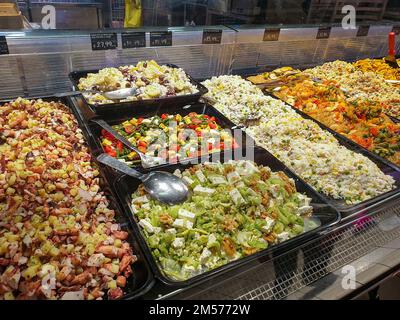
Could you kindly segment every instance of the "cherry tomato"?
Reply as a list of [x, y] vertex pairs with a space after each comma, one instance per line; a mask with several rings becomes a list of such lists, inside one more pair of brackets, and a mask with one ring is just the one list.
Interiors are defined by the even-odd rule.
[[145, 141], [141, 140], [139, 140], [138, 145], [138, 146], [147, 148], [147, 143]]
[[162, 120], [164, 120], [169, 116], [166, 114], [162, 114], [161, 117]]
[[213, 122], [209, 122], [209, 127], [212, 129], [216, 129], [217, 127], [217, 125]]
[[144, 118], [138, 118], [137, 122], [138, 120], [138, 124], [141, 124], [143, 122]]
[[124, 149], [122, 142], [118, 141], [117, 144], [117, 148], [120, 153], [124, 152], [123, 151], [123, 147]]

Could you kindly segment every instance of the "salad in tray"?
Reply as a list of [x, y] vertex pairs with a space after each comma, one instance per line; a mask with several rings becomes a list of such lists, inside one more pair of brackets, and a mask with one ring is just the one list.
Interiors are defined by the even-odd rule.
[[[117, 132], [129, 140], [132, 145], [137, 147], [144, 154], [154, 157], [165, 159], [164, 161], [175, 162], [181, 159], [197, 157], [210, 153], [239, 147], [229, 131], [224, 131], [213, 116], [192, 112], [184, 116], [177, 114], [173, 115], [165, 114], [148, 118], [133, 118], [113, 127]], [[140, 160], [139, 156], [126, 147], [103, 129], [101, 139], [102, 145], [106, 153], [123, 161], [130, 165], [140, 164]]]
[[132, 196], [131, 206], [154, 257], [159, 263], [164, 273], [170, 278], [176, 280], [185, 280], [207, 271], [217, 268], [237, 259], [250, 255], [303, 233], [305, 229], [305, 219], [313, 214], [310, 198], [296, 191], [295, 182], [283, 172], [272, 172], [269, 167], [258, 165], [251, 161], [245, 160], [235, 161], [231, 160], [223, 164], [219, 162], [196, 165], [183, 171], [177, 170], [173, 173], [182, 178], [188, 186], [193, 196], [181, 205], [167, 206], [149, 198], [142, 184]]
[[[97, 90], [101, 92], [113, 91], [124, 88], [136, 88], [137, 90], [135, 94], [120, 101], [134, 101], [192, 94], [198, 93], [198, 89], [191, 82], [188, 76], [183, 69], [159, 64], [153, 60], [141, 61], [135, 65], [121, 66], [117, 68], [110, 67], [101, 69], [96, 73], [88, 73], [86, 77], [79, 79], [78, 90]], [[83, 93], [90, 104], [104, 104], [115, 103], [115, 101], [108, 99], [100, 93]]]

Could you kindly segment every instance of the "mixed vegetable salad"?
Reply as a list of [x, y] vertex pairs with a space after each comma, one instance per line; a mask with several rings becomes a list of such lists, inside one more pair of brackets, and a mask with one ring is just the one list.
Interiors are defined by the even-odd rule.
[[224, 265], [234, 260], [250, 255], [266, 248], [271, 245], [281, 242], [305, 232], [304, 222], [313, 212], [310, 198], [297, 192], [294, 181], [282, 172], [272, 172], [269, 167], [259, 166], [253, 162], [245, 160], [231, 161], [222, 164], [218, 162], [196, 165], [183, 171], [177, 170], [173, 173], [182, 178], [188, 186], [192, 194], [191, 198], [181, 205], [167, 206], [149, 198], [142, 184], [132, 196], [132, 209], [138, 220], [148, 244], [166, 275], [174, 280], [185, 280], [204, 272]]
[[389, 160], [400, 166], [400, 125], [395, 123], [384, 113], [385, 109], [383, 104], [366, 98], [347, 98], [343, 92], [339, 87], [338, 83], [334, 81], [324, 81], [324, 83], [317, 83], [310, 80], [304, 80], [282, 86], [280, 90], [273, 93], [278, 97], [323, 123], [334, 130], [373, 152]]
[[[148, 118], [133, 118], [113, 127], [117, 132], [129, 140], [132, 145], [137, 147], [141, 152], [149, 156], [161, 158], [173, 162], [186, 158], [197, 157], [209, 153], [239, 147], [234, 139], [228, 131], [224, 131], [213, 116], [192, 112], [187, 115], [183, 116], [179, 114], [173, 115], [165, 114]], [[102, 144], [106, 153], [123, 161], [130, 165], [136, 164], [140, 162], [139, 156], [134, 152], [127, 148], [106, 131], [102, 129]]]

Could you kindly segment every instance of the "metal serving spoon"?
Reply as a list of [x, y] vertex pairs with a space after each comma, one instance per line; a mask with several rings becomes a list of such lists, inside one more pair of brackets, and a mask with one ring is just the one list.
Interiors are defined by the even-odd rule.
[[140, 156], [141, 162], [143, 168], [148, 168], [155, 165], [164, 163], [166, 159], [159, 157], [154, 157], [148, 156], [141, 152], [129, 142], [126, 138], [121, 135], [111, 127], [108, 123], [101, 119], [92, 119], [91, 121], [97, 124], [112, 135], [119, 141], [125, 145], [126, 147], [135, 152]]
[[143, 174], [131, 168], [122, 162], [104, 153], [97, 157], [97, 161], [127, 175], [138, 179], [142, 181], [145, 189], [151, 197], [165, 204], [172, 205], [184, 202], [189, 197], [189, 190], [185, 183], [178, 177], [168, 172], [160, 171], [153, 171], [147, 174]]
[[83, 93], [97, 93], [102, 95], [108, 99], [111, 100], [122, 100], [127, 98], [130, 96], [136, 95], [137, 91], [137, 88], [124, 88], [120, 89], [106, 92], [95, 90], [86, 90], [76, 91], [66, 92], [60, 95], [61, 96], [70, 96], [77, 95]]

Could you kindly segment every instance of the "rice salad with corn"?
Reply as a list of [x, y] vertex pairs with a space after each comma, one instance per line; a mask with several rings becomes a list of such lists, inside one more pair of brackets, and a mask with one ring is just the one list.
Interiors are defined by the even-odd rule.
[[[95, 73], [88, 73], [86, 77], [80, 79], [78, 86], [79, 90], [93, 90], [105, 92], [126, 88], [136, 88], [137, 92], [133, 95], [126, 98], [120, 101], [133, 101], [193, 94], [198, 92], [196, 86], [192, 84], [189, 78], [183, 69], [170, 67], [166, 65], [160, 65], [153, 60], [148, 61], [141, 61], [134, 65], [121, 66], [117, 68], [111, 67], [102, 69]], [[83, 93], [90, 104], [104, 104], [116, 102], [108, 99], [100, 93]]]
[[383, 173], [376, 164], [364, 156], [354, 152], [342, 146], [330, 133], [323, 130], [313, 121], [303, 118], [288, 106], [281, 101], [264, 95], [260, 89], [238, 76], [220, 76], [203, 82], [209, 91], [205, 97], [210, 96], [214, 102], [214, 106], [234, 122], [243, 119], [243, 104], [252, 112], [253, 105], [257, 113], [261, 112], [260, 120], [248, 126], [246, 130], [256, 141], [283, 162], [303, 179], [317, 190], [335, 199], [341, 199], [350, 204], [355, 204], [374, 197], [393, 189], [395, 182], [392, 177]]

